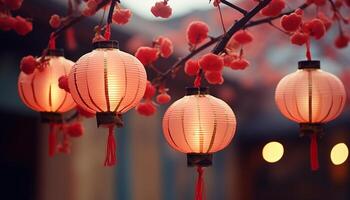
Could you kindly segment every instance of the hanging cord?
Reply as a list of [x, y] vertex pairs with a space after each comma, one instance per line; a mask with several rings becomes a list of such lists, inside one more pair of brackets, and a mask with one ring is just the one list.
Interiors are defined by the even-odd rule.
[[308, 39], [306, 43], [306, 54], [307, 60], [310, 60], [308, 61], [312, 60], [311, 50], [310, 43], [310, 39]]
[[57, 141], [56, 124], [54, 123], [50, 123], [49, 125], [49, 129], [50, 129], [48, 138], [49, 152], [48, 152], [50, 157], [53, 157], [55, 155], [56, 151], [56, 145], [57, 147], [56, 143]]
[[114, 166], [116, 163], [116, 143], [114, 135], [114, 125], [111, 125], [107, 128], [109, 129], [109, 133], [107, 141], [106, 154], [106, 156], [104, 166]]
[[199, 69], [199, 70], [194, 81], [194, 87], [198, 87], [198, 89], [201, 85], [202, 75], [203, 72], [202, 69]]
[[107, 21], [107, 23], [105, 31], [104, 36], [106, 40], [110, 40], [111, 34], [111, 28], [112, 20], [114, 9], [116, 5], [117, 1], [120, 2], [119, 0], [112, 0], [109, 11]]
[[197, 170], [198, 176], [196, 184], [195, 193], [195, 200], [205, 200], [204, 183], [204, 179], [203, 177], [204, 171], [203, 167], [199, 166], [198, 165]]
[[314, 171], [318, 170], [319, 166], [318, 155], [318, 150], [317, 137], [317, 133], [315, 132], [310, 135], [311, 142], [310, 140], [310, 158], [311, 170]]
[[221, 24], [223, 29], [224, 34], [226, 34], [226, 29], [224, 23], [223, 17], [220, 5], [219, 3], [218, 6], [217, 5], [220, 17]]
[[48, 49], [56, 49], [56, 39], [54, 35], [54, 33], [51, 33], [48, 46]]

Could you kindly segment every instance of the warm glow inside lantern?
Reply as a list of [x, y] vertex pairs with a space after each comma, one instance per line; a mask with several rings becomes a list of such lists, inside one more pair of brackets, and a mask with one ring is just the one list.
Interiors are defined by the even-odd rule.
[[320, 69], [320, 61], [299, 61], [299, 69], [295, 72], [288, 75], [280, 81], [276, 89], [275, 96], [276, 104], [283, 115], [289, 119], [300, 124], [302, 134], [308, 134], [312, 137], [311, 148], [311, 166], [314, 171], [318, 168], [316, 138], [322, 130], [321, 125], [334, 119], [341, 114], [344, 107], [346, 99], [346, 95], [344, 87], [341, 81], [334, 75]]
[[111, 147], [112, 149], [107, 148], [107, 156], [105, 165], [113, 165], [115, 162], [115, 156], [112, 155], [114, 151], [114, 136], [112, 136], [114, 124], [118, 126], [122, 126], [121, 115], [137, 105], [144, 95], [147, 80], [146, 71], [140, 61], [135, 57], [118, 49], [118, 43], [115, 41], [100, 41], [93, 44], [95, 50], [82, 56], [73, 67], [69, 75], [68, 82], [72, 96], [76, 103], [86, 110], [91, 112], [96, 113], [97, 121], [98, 126], [104, 125], [109, 127], [108, 147]]
[[186, 96], [178, 100], [171, 105], [166, 112], [163, 119], [163, 133], [170, 146], [179, 151], [187, 154], [188, 162], [188, 166], [197, 166], [199, 175], [197, 183], [196, 197], [201, 196], [203, 184], [202, 174], [203, 172], [202, 167], [206, 167], [212, 165], [212, 153], [219, 151], [226, 147], [231, 141], [235, 133], [236, 125], [236, 118], [231, 108], [223, 101], [208, 94], [208, 88], [188, 88]]
[[63, 50], [53, 49], [48, 49], [45, 58], [47, 60], [42, 66], [38, 68], [31, 74], [26, 74], [23, 72], [20, 73], [18, 81], [18, 89], [19, 95], [26, 106], [36, 111], [44, 113], [63, 113], [68, 111], [75, 107], [75, 103], [72, 98], [71, 95], [64, 90], [60, 89], [58, 85], [58, 79], [62, 76], [66, 75], [70, 72], [71, 68], [75, 63], [63, 57]]

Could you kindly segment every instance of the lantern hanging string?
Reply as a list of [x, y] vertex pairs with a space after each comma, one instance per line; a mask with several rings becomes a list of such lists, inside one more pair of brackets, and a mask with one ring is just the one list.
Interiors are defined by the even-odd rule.
[[116, 143], [114, 135], [114, 129], [115, 125], [113, 124], [108, 126], [109, 132], [107, 142], [106, 152], [106, 156], [104, 166], [112, 166], [116, 164]]
[[312, 60], [311, 50], [310, 39], [308, 39], [308, 41], [306, 43], [306, 54], [307, 60], [310, 60], [308, 61]]
[[49, 39], [48, 48], [49, 49], [56, 49], [56, 39], [54, 35], [54, 31], [53, 34], [52, 32]]
[[197, 170], [198, 176], [196, 184], [195, 193], [195, 200], [205, 200], [204, 182], [204, 178], [203, 177], [204, 171], [203, 167], [199, 166], [198, 165]]
[[310, 140], [310, 158], [311, 170], [314, 171], [318, 170], [319, 166], [318, 155], [318, 150], [317, 137], [317, 133], [315, 132], [310, 135], [311, 142]]
[[114, 9], [116, 5], [117, 1], [119, 3], [121, 2], [118, 0], [112, 0], [111, 3], [108, 15], [106, 27], [104, 36], [106, 40], [110, 40], [111, 34], [111, 28], [112, 20]]
[[50, 128], [48, 139], [49, 151], [48, 153], [50, 157], [53, 157], [55, 155], [56, 151], [57, 136], [56, 127], [57, 125], [54, 123], [50, 123], [49, 126], [49, 130]]

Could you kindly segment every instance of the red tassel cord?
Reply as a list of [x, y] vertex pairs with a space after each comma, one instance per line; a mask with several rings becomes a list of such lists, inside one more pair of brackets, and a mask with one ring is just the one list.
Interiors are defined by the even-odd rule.
[[66, 40], [65, 40], [67, 48], [70, 50], [76, 50], [77, 48], [77, 43], [75, 33], [75, 29], [73, 28], [69, 28], [65, 33]]
[[112, 25], [108, 24], [107, 23], [105, 31], [104, 36], [106, 40], [110, 40], [111, 34], [111, 26]]
[[116, 143], [114, 135], [114, 125], [112, 125], [108, 127], [109, 131], [108, 139], [107, 141], [107, 145], [106, 156], [104, 166], [114, 166], [116, 163]]
[[70, 154], [71, 150], [71, 143], [69, 139], [69, 136], [67, 132], [64, 131], [62, 132], [63, 136], [63, 140], [57, 147], [58, 152], [66, 154]]
[[310, 43], [310, 39], [308, 39], [308, 41], [306, 43], [306, 54], [307, 60], [310, 60], [308, 61], [312, 60], [311, 50]]
[[310, 137], [311, 137], [310, 150], [310, 158], [311, 170], [314, 171], [318, 170], [319, 166], [318, 157], [318, 150], [317, 137], [317, 133], [313, 133]]
[[49, 128], [50, 130], [48, 138], [49, 152], [48, 152], [50, 157], [53, 157], [55, 155], [56, 151], [56, 143], [57, 137], [56, 128], [56, 124], [52, 123], [50, 123]]
[[195, 200], [203, 200], [205, 199], [204, 182], [203, 176], [204, 172], [204, 171], [203, 167], [198, 166], [197, 168], [198, 176], [196, 184], [195, 193]]
[[56, 49], [56, 39], [55, 41], [56, 38], [52, 35], [54, 34], [53, 32], [50, 36], [48, 47], [50, 49]]

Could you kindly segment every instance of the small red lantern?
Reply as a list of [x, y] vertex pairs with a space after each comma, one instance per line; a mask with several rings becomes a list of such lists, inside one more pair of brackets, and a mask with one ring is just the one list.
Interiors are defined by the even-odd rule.
[[323, 130], [322, 125], [334, 119], [340, 115], [344, 107], [346, 99], [346, 93], [343, 83], [334, 75], [320, 69], [320, 61], [308, 61], [299, 61], [299, 70], [286, 76], [278, 83], [275, 94], [275, 100], [278, 107], [282, 114], [289, 119], [300, 124], [301, 135], [310, 135], [311, 139], [310, 152], [312, 170], [318, 170], [317, 145], [317, 137]]
[[62, 114], [74, 108], [76, 105], [69, 93], [59, 88], [58, 81], [60, 77], [68, 74], [74, 64], [75, 63], [63, 57], [63, 50], [59, 49], [47, 49], [45, 58], [41, 65], [35, 69], [33, 73], [29, 74], [22, 72], [20, 73], [18, 81], [18, 89], [19, 95], [24, 104], [33, 110], [41, 113], [42, 122], [46, 123], [50, 123], [49, 146], [49, 156], [54, 156], [56, 149], [56, 136], [55, 125], [63, 123]]
[[187, 92], [186, 96], [178, 100], [171, 105], [166, 112], [163, 119], [163, 133], [169, 145], [176, 150], [187, 154], [187, 160], [188, 166], [197, 166], [199, 175], [197, 182], [196, 193], [196, 199], [202, 199], [203, 183], [203, 167], [207, 167], [212, 165], [212, 154], [225, 148], [231, 141], [235, 133], [236, 127], [236, 118], [231, 108], [223, 101], [208, 94], [208, 88], [187, 88]]
[[116, 146], [114, 135], [114, 124], [119, 127], [123, 126], [121, 115], [137, 105], [143, 97], [146, 88], [147, 76], [144, 67], [140, 61], [135, 57], [118, 49], [118, 43], [115, 41], [100, 41], [93, 43], [94, 49], [93, 51], [82, 56], [73, 67], [69, 75], [68, 80], [69, 88], [73, 98], [79, 106], [88, 111], [96, 114], [98, 127], [101, 125], [109, 127], [109, 133], [107, 147], [107, 153], [105, 162], [105, 166], [113, 166], [116, 162], [115, 150]]

